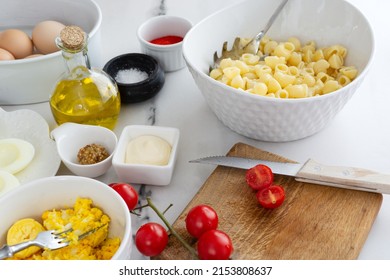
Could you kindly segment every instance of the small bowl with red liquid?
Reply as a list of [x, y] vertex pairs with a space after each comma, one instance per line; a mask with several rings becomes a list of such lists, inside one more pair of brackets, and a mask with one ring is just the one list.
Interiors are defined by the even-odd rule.
[[158, 60], [165, 72], [172, 72], [184, 68], [186, 64], [182, 52], [182, 46], [183, 40], [188, 31], [192, 28], [192, 23], [186, 19], [181, 17], [168, 15], [159, 15], [151, 18], [142, 24], [138, 29], [137, 34], [140, 44], [142, 52], [153, 57]]

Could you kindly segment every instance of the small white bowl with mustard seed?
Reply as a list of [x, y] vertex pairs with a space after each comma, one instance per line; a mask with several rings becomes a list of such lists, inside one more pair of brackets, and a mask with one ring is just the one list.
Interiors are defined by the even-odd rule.
[[65, 123], [52, 130], [51, 135], [55, 141], [57, 146], [57, 149], [62, 161], [69, 170], [76, 175], [93, 178], [103, 175], [111, 167], [113, 155], [117, 144], [117, 138], [114, 132], [109, 129], [100, 126], [71, 123]]
[[113, 167], [119, 179], [126, 182], [137, 184], [143, 184], [163, 186], [169, 184], [173, 174], [176, 158], [180, 133], [177, 128], [145, 125], [129, 125], [124, 128], [119, 138], [118, 145], [112, 160]]

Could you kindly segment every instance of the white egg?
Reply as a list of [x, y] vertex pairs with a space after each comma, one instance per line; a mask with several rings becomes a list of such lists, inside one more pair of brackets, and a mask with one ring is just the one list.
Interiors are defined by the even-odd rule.
[[6, 171], [12, 174], [14, 174], [22, 170], [27, 167], [27, 166], [32, 160], [34, 156], [35, 152], [34, 146], [30, 143], [24, 140], [16, 138], [8, 138], [4, 139], [0, 139], [0, 170]]
[[18, 179], [13, 175], [6, 171], [0, 170], [0, 195], [1, 195], [15, 187], [20, 185], [20, 183]]

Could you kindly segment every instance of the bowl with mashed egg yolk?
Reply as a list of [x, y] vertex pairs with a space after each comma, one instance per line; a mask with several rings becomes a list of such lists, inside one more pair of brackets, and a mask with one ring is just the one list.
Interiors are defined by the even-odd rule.
[[112, 163], [114, 169], [120, 180], [137, 184], [162, 185], [168, 185], [171, 180], [175, 164], [180, 132], [177, 128], [169, 127], [141, 125], [131, 125], [124, 128], [119, 138], [118, 144], [113, 156]]
[[[23, 224], [31, 219], [36, 220], [35, 224], [41, 224], [44, 229], [62, 231], [72, 227], [74, 235], [79, 235], [93, 228], [99, 227], [103, 223], [103, 227], [81, 240], [66, 247], [52, 251], [43, 250], [32, 255], [22, 255], [23, 259], [41, 259], [82, 260], [86, 259], [101, 260], [121, 260], [130, 259], [132, 244], [131, 217], [126, 204], [117, 192], [104, 183], [90, 178], [78, 176], [54, 176], [39, 179], [29, 182], [18, 187], [0, 197], [0, 247], [7, 243], [12, 245], [20, 242], [20, 236], [27, 232], [32, 227], [28, 227], [18, 230], [19, 234], [12, 236], [12, 229], [15, 224]], [[32, 234], [24, 238], [35, 238]]]

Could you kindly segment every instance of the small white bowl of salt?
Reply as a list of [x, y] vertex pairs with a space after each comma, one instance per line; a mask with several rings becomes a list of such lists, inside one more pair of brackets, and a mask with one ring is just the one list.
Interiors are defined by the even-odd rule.
[[130, 53], [126, 54], [123, 54], [113, 58], [105, 64], [103, 70], [108, 74], [116, 81], [121, 97], [122, 103], [131, 103], [142, 102], [155, 96], [160, 91], [164, 84], [165, 80], [165, 74], [159, 62], [154, 58], [148, 55], [139, 53]]

